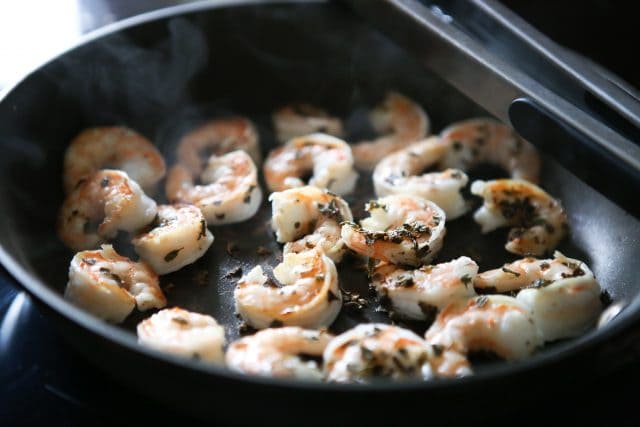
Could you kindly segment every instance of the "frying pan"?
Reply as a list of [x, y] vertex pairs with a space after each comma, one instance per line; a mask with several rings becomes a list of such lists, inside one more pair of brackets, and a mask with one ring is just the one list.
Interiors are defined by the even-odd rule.
[[[314, 103], [346, 118], [349, 141], [370, 135], [362, 116], [390, 88], [411, 96], [428, 110], [435, 133], [453, 121], [489, 114], [338, 3], [226, 2], [217, 1], [176, 7], [134, 18], [101, 30], [40, 68], [6, 91], [0, 100], [0, 208], [4, 219], [0, 224], [0, 260], [68, 340], [99, 367], [150, 396], [195, 416], [233, 421], [258, 420], [271, 423], [388, 422], [415, 415], [433, 420], [473, 416], [475, 408], [521, 404], [528, 396], [577, 384], [595, 366], [611, 366], [621, 335], [640, 318], [636, 262], [640, 255], [638, 220], [548, 158], [544, 158], [542, 186], [562, 200], [570, 218], [571, 236], [558, 249], [589, 264], [612, 302], [624, 310], [604, 326], [575, 339], [555, 343], [524, 362], [479, 363], [474, 376], [448, 381], [375, 382], [367, 385], [314, 384], [288, 380], [249, 377], [138, 346], [133, 330], [145, 314], [133, 313], [123, 325], [107, 325], [62, 299], [71, 252], [55, 237], [55, 218], [63, 197], [61, 175], [63, 153], [70, 139], [87, 126], [118, 124], [130, 126], [153, 140], [171, 164], [179, 136], [208, 118], [243, 113], [257, 122], [264, 154], [275, 144], [269, 116], [275, 107], [294, 100]], [[228, 342], [240, 336], [240, 322], [233, 313], [232, 292], [238, 267], [244, 271], [258, 263], [268, 268], [277, 265], [280, 250], [269, 230], [270, 205], [265, 201], [257, 216], [242, 224], [211, 228], [216, 239], [209, 253], [194, 264], [161, 280], [170, 304], [210, 314], [226, 327]], [[447, 260], [465, 253], [477, 260], [483, 270], [513, 259], [503, 249], [506, 231], [482, 236], [469, 216], [449, 223], [445, 246], [437, 260]], [[380, 307], [355, 259], [340, 267], [341, 288], [368, 300], [364, 307], [345, 306], [331, 329], [337, 333], [363, 321], [390, 321]], [[356, 194], [347, 197], [357, 218], [363, 216], [362, 204], [373, 195], [370, 178], [362, 173]], [[496, 170], [477, 170], [471, 176], [494, 177]], [[421, 333], [426, 325], [400, 323]], [[247, 410], [229, 410], [245, 404]], [[161, 190], [154, 196], [162, 202]]]

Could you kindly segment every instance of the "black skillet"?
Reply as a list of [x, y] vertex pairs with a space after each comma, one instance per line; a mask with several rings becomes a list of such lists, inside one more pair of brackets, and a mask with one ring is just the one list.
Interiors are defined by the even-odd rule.
[[[526, 362], [480, 364], [475, 376], [449, 381], [389, 383], [383, 381], [364, 386], [307, 383], [249, 377], [143, 348], [138, 345], [132, 328], [145, 316], [136, 312], [121, 327], [105, 324], [62, 300], [71, 254], [56, 237], [54, 227], [57, 210], [62, 200], [61, 171], [63, 153], [70, 139], [84, 127], [105, 124], [125, 124], [152, 138], [171, 163], [178, 137], [205, 119], [230, 114], [246, 114], [258, 124], [264, 154], [274, 143], [269, 114], [275, 107], [292, 100], [319, 104], [344, 117], [352, 140], [370, 133], [362, 120], [364, 109], [378, 101], [389, 88], [412, 96], [428, 110], [434, 133], [456, 120], [488, 114], [381, 35], [359, 21], [342, 5], [319, 3], [295, 3], [209, 2], [173, 8], [131, 19], [95, 33], [82, 44], [51, 61], [5, 92], [0, 102], [0, 205], [4, 220], [0, 224], [0, 260], [71, 343], [95, 363], [119, 379], [176, 408], [200, 417], [290, 424], [363, 421], [388, 422], [404, 416], [429, 414], [428, 420], [471, 417], [475, 409], [495, 405], [516, 405], [527, 396], [577, 383], [595, 365], [612, 364], [616, 338], [640, 318], [640, 299], [636, 288], [639, 221], [547, 158], [544, 162], [542, 186], [563, 201], [570, 218], [571, 236], [559, 249], [588, 263], [613, 302], [626, 308], [603, 328], [548, 347]], [[229, 342], [240, 335], [240, 322], [233, 314], [232, 291], [238, 266], [244, 271], [257, 263], [274, 267], [280, 251], [267, 226], [271, 208], [266, 200], [257, 216], [244, 224], [212, 228], [215, 239], [212, 249], [195, 264], [161, 279], [170, 303], [215, 316], [226, 328]], [[445, 247], [437, 260], [445, 260], [464, 254], [475, 258], [484, 270], [512, 259], [503, 248], [506, 232], [482, 235], [469, 216], [449, 223]], [[364, 271], [353, 261], [340, 268], [342, 289], [367, 299], [365, 306], [346, 305], [331, 329], [338, 333], [359, 322], [391, 320], [368, 289]], [[372, 197], [370, 178], [362, 173], [356, 194], [348, 198], [357, 217], [362, 215], [362, 203]], [[400, 323], [421, 332], [427, 325]], [[475, 176], [487, 177], [495, 171], [474, 171]], [[227, 410], [240, 404], [247, 410]]]

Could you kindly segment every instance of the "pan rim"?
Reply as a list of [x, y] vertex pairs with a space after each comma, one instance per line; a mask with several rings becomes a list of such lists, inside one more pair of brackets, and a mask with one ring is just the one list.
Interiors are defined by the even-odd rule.
[[[433, 391], [456, 390], [489, 381], [493, 381], [543, 368], [558, 362], [567, 360], [606, 341], [640, 319], [640, 297], [636, 296], [625, 309], [625, 315], [613, 321], [602, 330], [591, 330], [586, 334], [522, 361], [500, 363], [482, 372], [455, 380], [433, 381], [418, 380], [364, 384], [343, 384], [306, 382], [298, 380], [244, 375], [221, 366], [209, 365], [139, 345], [134, 335], [116, 326], [103, 321], [73, 305], [31, 273], [0, 243], [0, 263], [5, 267], [19, 287], [54, 311], [63, 318], [81, 328], [122, 348], [168, 364], [174, 369], [185, 369], [191, 372], [216, 376], [246, 385], [256, 385], [285, 389], [295, 389], [309, 391], [327, 391], [343, 393], [386, 393], [390, 391], [406, 392], [417, 391], [426, 392]], [[70, 46], [54, 53], [0, 91], [0, 103], [35, 73], [50, 63], [66, 55], [70, 52], [106, 36], [144, 24], [191, 13], [228, 7], [262, 4], [285, 4], [308, 3], [328, 4], [328, 0], [202, 0], [192, 3], [173, 6], [130, 17], [87, 33]]]

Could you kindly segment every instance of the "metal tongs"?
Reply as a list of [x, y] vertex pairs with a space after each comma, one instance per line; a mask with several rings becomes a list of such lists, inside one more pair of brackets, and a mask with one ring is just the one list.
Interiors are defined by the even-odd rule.
[[603, 69], [554, 43], [500, 3], [493, 0], [344, 0], [361, 16], [415, 56], [444, 79], [505, 123], [510, 123], [520, 135], [540, 148], [581, 179], [635, 216], [640, 218], [640, 204], [637, 199], [640, 183], [640, 97], [634, 89]]

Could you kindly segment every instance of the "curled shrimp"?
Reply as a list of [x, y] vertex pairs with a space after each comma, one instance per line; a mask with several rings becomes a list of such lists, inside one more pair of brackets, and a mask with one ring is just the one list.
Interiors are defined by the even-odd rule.
[[450, 148], [440, 162], [440, 167], [461, 169], [466, 171], [481, 163], [490, 163], [501, 167], [507, 171], [513, 179], [520, 179], [538, 183], [540, 164], [539, 156], [534, 146], [517, 135], [512, 128], [494, 120], [483, 118], [463, 121], [453, 124], [442, 131], [441, 136], [443, 142], [450, 144]]
[[411, 331], [400, 327], [376, 323], [359, 325], [339, 335], [329, 342], [323, 354], [325, 365], [325, 376], [328, 381], [343, 383], [350, 382], [366, 383], [373, 377], [384, 377], [396, 380], [398, 379], [415, 378], [429, 379], [435, 376], [449, 376], [462, 375], [468, 372], [464, 359], [451, 352], [434, 351], [422, 338]]
[[383, 135], [372, 141], [362, 141], [352, 146], [356, 167], [363, 170], [372, 170], [380, 160], [389, 154], [410, 144], [425, 138], [429, 131], [430, 121], [424, 110], [416, 103], [410, 99], [396, 92], [388, 92], [382, 102], [370, 111], [369, 120], [376, 131]]
[[322, 368], [314, 359], [321, 358], [324, 350], [329, 342], [334, 337], [326, 332], [295, 327], [282, 327], [265, 329], [234, 342], [229, 346], [226, 356], [227, 366], [231, 369], [248, 374], [272, 377], [287, 377], [318, 381], [323, 379]]
[[163, 308], [166, 304], [166, 299], [159, 285], [158, 276], [149, 266], [142, 262], [135, 262], [117, 253], [111, 245], [104, 244], [101, 249], [79, 252], [73, 257], [69, 269], [69, 279], [64, 294], [65, 299], [99, 317], [110, 322], [119, 323], [123, 321], [136, 306], [142, 311], [154, 308]]
[[297, 253], [314, 248], [320, 249], [335, 262], [339, 262], [347, 248], [341, 238], [341, 222], [346, 221], [352, 221], [353, 219], [349, 206], [342, 198], [325, 190], [310, 186], [305, 186], [272, 193], [269, 199], [272, 203], [272, 217], [271, 224], [278, 242], [282, 243], [287, 242], [284, 248], [284, 253], [292, 252]]
[[261, 161], [260, 150], [257, 131], [250, 120], [242, 117], [228, 117], [230, 118], [217, 119], [209, 121], [182, 137], [177, 148], [178, 163], [185, 167], [194, 176], [200, 175], [206, 166], [207, 160], [212, 155], [221, 156], [231, 151], [244, 150], [253, 160], [258, 165]]
[[274, 112], [272, 117], [277, 139], [280, 143], [284, 143], [293, 138], [314, 133], [324, 133], [338, 137], [342, 137], [344, 133], [342, 122], [339, 118], [330, 116], [326, 111], [322, 109], [309, 104], [302, 103], [288, 105], [281, 108]]
[[136, 232], [153, 221], [157, 211], [156, 203], [144, 194], [140, 186], [123, 171], [113, 170], [100, 170], [87, 178], [71, 193], [65, 198], [59, 213], [57, 225], [58, 235], [65, 244], [75, 250], [95, 248], [106, 240], [115, 237], [118, 231]]
[[486, 289], [494, 289], [498, 292], [520, 290], [516, 298], [531, 309], [534, 321], [542, 333], [545, 341], [549, 341], [577, 336], [583, 333], [595, 324], [602, 310], [600, 295], [601, 289], [592, 272], [586, 264], [578, 260], [566, 257], [557, 250], [553, 259], [543, 259], [525, 258], [505, 265], [501, 268], [484, 272], [475, 277], [474, 286]]
[[446, 231], [445, 226], [445, 213], [435, 204], [427, 200], [415, 196], [403, 195], [392, 195], [369, 202], [364, 208], [370, 213], [370, 217], [361, 220], [359, 225], [355, 223], [343, 223], [341, 234], [343, 240], [348, 247], [361, 255], [397, 264], [416, 266], [428, 263], [441, 249]]
[[219, 156], [210, 156], [207, 167], [201, 175], [202, 184], [197, 186], [194, 182], [194, 175], [185, 167], [179, 164], [171, 168], [166, 184], [166, 193], [169, 200], [173, 203], [188, 203], [196, 206], [201, 210], [209, 225], [237, 223], [251, 218], [257, 211], [262, 201], [262, 191], [258, 184], [257, 169], [250, 156], [242, 150], [238, 150]]
[[461, 257], [452, 261], [435, 265], [430, 265], [411, 270], [383, 262], [378, 264], [372, 271], [372, 284], [379, 294], [390, 299], [394, 311], [410, 319], [422, 320], [429, 319], [439, 309], [458, 299], [465, 299], [476, 294], [473, 287], [472, 282], [478, 271], [478, 265], [468, 257]]
[[201, 211], [193, 205], [179, 204], [175, 205], [162, 205], [158, 206], [157, 216], [150, 230], [136, 236], [132, 242], [136, 251], [144, 261], [151, 265], [155, 272], [162, 275], [178, 270], [186, 265], [193, 263], [205, 253], [214, 240], [213, 236], [207, 228], [207, 223]]
[[162, 310], [136, 325], [139, 344], [165, 352], [207, 362], [222, 364], [224, 360], [224, 354], [223, 347], [226, 341], [223, 327], [219, 325], [213, 317], [189, 311], [176, 307]]
[[317, 328], [329, 326], [338, 315], [342, 304], [342, 297], [338, 284], [337, 272], [333, 261], [317, 249], [313, 249], [298, 254], [294, 253], [284, 254], [283, 262], [273, 269], [273, 280], [264, 274], [261, 266], [257, 266], [239, 280], [234, 293], [236, 310], [248, 324], [258, 329], [262, 329], [272, 326], [299, 326], [309, 328]]
[[308, 185], [327, 189], [339, 195], [350, 193], [353, 189], [358, 176], [353, 167], [353, 158], [351, 149], [347, 143], [342, 140], [332, 136], [320, 133], [317, 133], [291, 139], [286, 144], [271, 151], [263, 166], [266, 183], [271, 191], [280, 191], [290, 188], [305, 186], [302, 178], [311, 171], [312, 175], [308, 182]]
[[483, 206], [474, 213], [474, 220], [481, 225], [483, 234], [492, 231], [500, 227], [507, 226], [515, 227], [510, 230], [506, 250], [515, 254], [540, 256], [554, 249], [565, 236], [568, 228], [567, 217], [561, 204], [538, 186], [527, 181], [519, 180], [502, 179], [491, 181], [473, 181], [470, 192], [483, 198], [484, 202]]
[[143, 136], [130, 129], [123, 127], [96, 127], [87, 129], [82, 132], [72, 140], [65, 153], [63, 171], [63, 180], [65, 192], [69, 194], [86, 178], [101, 169], [118, 169], [124, 171], [144, 189], [149, 189], [165, 175], [166, 169], [163, 157], [153, 144]]
[[440, 172], [434, 172], [421, 174], [422, 171], [437, 163], [451, 145], [436, 137], [432, 137], [425, 140], [414, 143], [385, 157], [376, 165], [373, 175], [373, 179], [376, 195], [380, 197], [395, 194], [406, 194], [418, 196], [433, 201], [446, 213], [447, 219], [454, 219], [466, 213], [470, 207], [461, 194], [461, 189], [467, 185], [468, 177], [464, 172], [456, 169], [450, 169]]
[[442, 310], [426, 333], [426, 339], [430, 344], [439, 346], [444, 349], [466, 355], [471, 351], [488, 350], [508, 360], [522, 359], [531, 355], [542, 342], [540, 332], [536, 326], [529, 308], [514, 298], [500, 295], [483, 295], [477, 297], [459, 300], [451, 303]]

